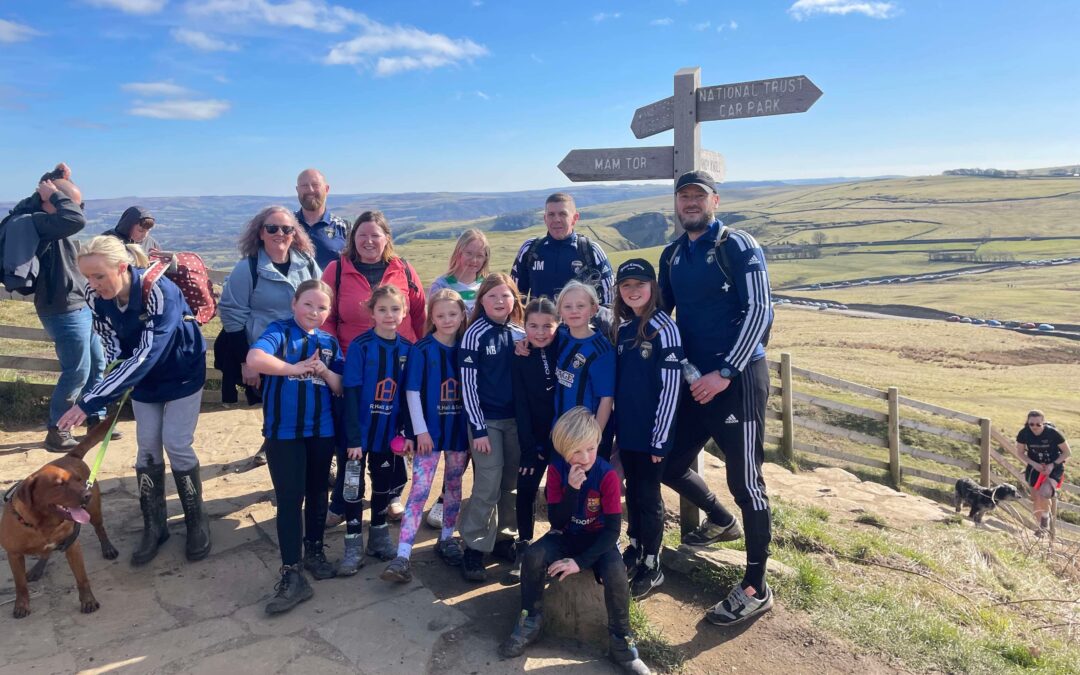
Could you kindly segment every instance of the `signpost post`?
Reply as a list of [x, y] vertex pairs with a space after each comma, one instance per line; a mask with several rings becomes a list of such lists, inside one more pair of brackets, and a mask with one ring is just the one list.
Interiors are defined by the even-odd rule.
[[[681, 68], [675, 75], [673, 96], [636, 109], [630, 128], [639, 139], [674, 129], [674, 146], [594, 149], [577, 149], [569, 152], [558, 167], [572, 182], [675, 179], [687, 171], [707, 170], [718, 183], [724, 179], [725, 165], [723, 155], [701, 148], [699, 122], [806, 112], [820, 97], [822, 91], [804, 75], [702, 87], [700, 67]], [[685, 533], [700, 525], [700, 510], [683, 498], [680, 507], [681, 529]], [[692, 467], [700, 474], [703, 470], [703, 460], [700, 453]], [[681, 228], [676, 218], [675, 235], [681, 235]]]
[[[810, 79], [803, 75], [701, 87], [700, 67], [681, 68], [674, 76], [674, 95], [639, 108], [635, 112], [631, 125], [632, 132], [639, 139], [674, 129], [674, 145], [630, 148], [580, 149], [570, 151], [557, 167], [573, 182], [674, 179], [688, 171], [707, 170], [718, 183], [724, 180], [725, 162], [721, 154], [701, 148], [699, 122], [746, 118], [806, 112], [823, 93]], [[676, 235], [681, 233], [676, 222]]]

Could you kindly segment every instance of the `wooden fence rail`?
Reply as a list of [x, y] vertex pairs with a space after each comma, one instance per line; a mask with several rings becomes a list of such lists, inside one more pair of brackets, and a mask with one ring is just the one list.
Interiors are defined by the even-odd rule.
[[[779, 377], [770, 384], [770, 393], [780, 397], [780, 410], [767, 409], [766, 419], [780, 421], [781, 435], [765, 433], [765, 441], [777, 445], [782, 457], [791, 462], [801, 452], [887, 472], [892, 482], [898, 485], [910, 477], [952, 486], [960, 476], [976, 477], [983, 486], [989, 486], [997, 474], [1016, 480], [1023, 492], [1028, 489], [1011, 451], [1013, 444], [993, 426], [990, 419], [936, 405], [901, 395], [897, 386], [882, 390], [793, 366], [790, 354], [782, 353], [780, 361], [769, 361], [769, 371]], [[903, 441], [901, 429], [961, 444], [971, 450], [951, 456]], [[801, 415], [795, 409], [796, 403], [853, 417], [860, 421], [855, 429]], [[822, 387], [870, 399], [869, 404], [883, 407], [885, 411], [852, 403], [849, 396], [842, 402], [821, 391]], [[683, 526], [700, 523], [700, 515], [691, 503], [683, 502]], [[1055, 510], [1080, 513], [1080, 506], [1055, 499]], [[1056, 531], [1080, 534], [1080, 527], [1055, 520]], [[798, 429], [826, 437], [828, 443], [795, 437]], [[934, 415], [961, 429], [912, 417], [913, 412], [923, 416]], [[1080, 496], [1080, 486], [1065, 482], [1061, 490]], [[876, 426], [882, 430], [880, 436], [866, 430]], [[799, 386], [809, 387], [812, 391], [798, 391]], [[1031, 508], [1030, 500], [1024, 499], [1022, 503]], [[913, 465], [911, 460], [921, 460], [920, 465]]]

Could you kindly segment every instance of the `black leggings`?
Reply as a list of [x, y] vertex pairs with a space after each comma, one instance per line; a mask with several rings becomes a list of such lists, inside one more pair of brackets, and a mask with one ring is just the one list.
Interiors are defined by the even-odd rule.
[[[522, 609], [533, 615], [537, 612], [537, 606], [541, 601], [547, 577], [547, 568], [557, 560], [575, 555], [587, 549], [595, 537], [580, 537], [566, 536], [557, 532], [550, 532], [528, 547], [523, 557], [521, 579]], [[624, 563], [618, 550], [612, 547], [593, 564], [592, 569], [603, 585], [609, 633], [622, 638], [630, 634], [629, 599], [629, 587]], [[589, 574], [586, 569], [577, 574]]]
[[518, 474], [517, 485], [516, 507], [518, 531], [518, 539], [525, 542], [531, 541], [534, 535], [534, 524], [535, 502], [540, 483], [547, 470], [547, 462], [545, 461], [536, 466], [534, 473], [527, 475]]
[[[367, 463], [367, 469], [371, 480], [372, 490], [370, 502], [372, 527], [386, 524], [386, 516], [391, 497], [400, 493], [407, 479], [404, 467], [405, 462], [402, 456], [387, 451], [376, 453], [365, 452], [363, 461]], [[343, 502], [345, 515], [349, 534], [356, 533], [362, 520], [363, 500], [365, 489], [361, 472], [361, 485], [360, 498], [356, 503]], [[343, 482], [344, 470], [344, 463], [339, 470]]]
[[663, 463], [654, 463], [650, 452], [629, 451], [620, 447], [619, 456], [622, 464], [626, 481], [626, 503], [628, 518], [628, 537], [636, 541], [638, 549], [645, 555], [659, 556], [663, 534], [664, 508], [661, 493], [661, 477], [663, 470]]
[[735, 517], [721, 505], [700, 476], [690, 468], [710, 436], [724, 454], [727, 486], [742, 513], [746, 536], [747, 568], [743, 583], [758, 590], [762, 588], [771, 539], [771, 523], [768, 499], [762, 471], [764, 456], [765, 411], [768, 394], [769, 377], [766, 359], [760, 359], [749, 364], [744, 371], [733, 379], [728, 388], [705, 405], [698, 404], [685, 388], [677, 415], [676, 432], [672, 450], [663, 463], [663, 483], [705, 511], [713, 522], [720, 525], [729, 525]]
[[[334, 438], [307, 438], [291, 440], [266, 439], [264, 446], [277, 503], [276, 525], [282, 564], [291, 566], [299, 563], [301, 558], [301, 538], [317, 543], [323, 539], [327, 506], [326, 479], [334, 449]], [[303, 521], [300, 515], [303, 507]]]

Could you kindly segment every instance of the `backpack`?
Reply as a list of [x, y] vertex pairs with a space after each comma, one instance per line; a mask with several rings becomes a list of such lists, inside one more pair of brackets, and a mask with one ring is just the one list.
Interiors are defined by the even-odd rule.
[[[247, 257], [251, 279], [251, 291], [253, 292], [257, 286], [259, 277], [257, 271], [258, 255]], [[311, 278], [318, 278], [315, 273], [315, 260], [312, 258], [308, 258], [308, 268]]]
[[[731, 272], [732, 266], [726, 250], [726, 243], [732, 228], [724, 227], [714, 246], [714, 258], [725, 277], [727, 283], [734, 286], [733, 276]], [[761, 340], [762, 348], [767, 347], [771, 336], [771, 330], [775, 315], [771, 316], [763, 334]], [[670, 253], [667, 260], [669, 275], [674, 262], [675, 254]], [[667, 254], [667, 249], [663, 252]]]
[[[598, 293], [601, 293], [601, 280], [602, 274], [601, 267], [593, 249], [591, 240], [584, 235], [578, 233], [576, 243], [579, 257], [584, 264], [582, 269], [575, 275], [573, 279], [596, 287]], [[539, 257], [539, 250], [546, 236], [535, 238], [523, 257], [526, 270], [531, 270]]]
[[163, 276], [169, 279], [178, 286], [194, 315], [194, 320], [201, 326], [209, 322], [216, 314], [218, 296], [209, 277], [205, 263], [199, 255], [189, 252], [172, 253], [172, 260], [156, 251], [149, 254], [150, 264], [142, 276], [142, 295], [145, 302], [153, 285]]

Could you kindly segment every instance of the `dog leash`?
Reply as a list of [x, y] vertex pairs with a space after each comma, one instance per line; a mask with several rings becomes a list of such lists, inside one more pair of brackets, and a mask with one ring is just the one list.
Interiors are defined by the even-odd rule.
[[[121, 398], [117, 412], [113, 417], [112, 421], [95, 458], [86, 484], [86, 490], [91, 489], [95, 482], [119, 417], [119, 412], [125, 404], [131, 392], [131, 388], [127, 388]], [[122, 362], [117, 360], [108, 365], [105, 371], [106, 374], [112, 371], [115, 366]]]

